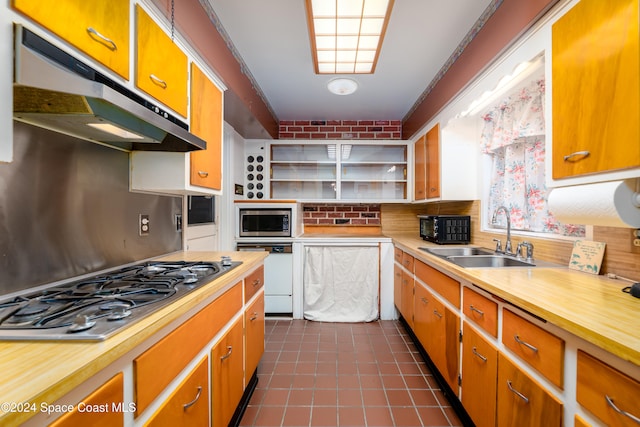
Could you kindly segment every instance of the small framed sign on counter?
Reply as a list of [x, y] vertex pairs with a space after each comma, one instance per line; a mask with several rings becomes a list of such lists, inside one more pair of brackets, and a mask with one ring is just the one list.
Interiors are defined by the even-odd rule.
[[575, 241], [568, 268], [594, 274], [599, 274], [604, 254], [606, 244], [603, 242], [580, 240]]

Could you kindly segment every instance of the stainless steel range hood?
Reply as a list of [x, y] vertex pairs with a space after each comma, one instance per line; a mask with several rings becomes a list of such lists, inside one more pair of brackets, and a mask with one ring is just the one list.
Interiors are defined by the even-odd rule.
[[205, 141], [188, 132], [188, 126], [158, 105], [152, 103], [68, 54], [20, 25], [15, 25], [14, 119], [83, 139], [126, 150], [186, 152], [206, 148]]

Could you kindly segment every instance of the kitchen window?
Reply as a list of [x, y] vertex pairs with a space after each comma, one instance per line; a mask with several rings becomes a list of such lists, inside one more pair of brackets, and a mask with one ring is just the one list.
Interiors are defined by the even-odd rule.
[[544, 118], [545, 96], [545, 81], [542, 66], [539, 71], [492, 104], [481, 116], [483, 123], [481, 142], [481, 150], [484, 156], [488, 171], [485, 175], [485, 211], [483, 216], [486, 220], [485, 227], [506, 227], [506, 219], [504, 215], [498, 215], [495, 224], [492, 223], [493, 215], [500, 206], [504, 206], [509, 210], [512, 230], [561, 236], [585, 237], [585, 229], [584, 225], [564, 224], [557, 220], [549, 209], [547, 202], [548, 192], [545, 183], [545, 122]]

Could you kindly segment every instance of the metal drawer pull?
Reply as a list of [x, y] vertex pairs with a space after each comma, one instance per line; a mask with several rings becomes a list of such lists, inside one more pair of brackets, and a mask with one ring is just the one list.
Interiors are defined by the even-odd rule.
[[606, 400], [609, 406], [611, 406], [616, 412], [629, 418], [635, 422], [639, 424], [640, 424], [640, 418], [637, 417], [630, 413], [620, 409], [616, 406], [612, 399], [607, 395], [605, 395]]
[[[574, 162], [575, 161], [579, 161], [589, 156], [591, 152], [584, 150], [586, 151], [580, 151], [572, 153], [563, 157], [564, 161]], [[573, 158], [576, 157], [581, 157], [577, 159]]]
[[254, 312], [252, 317], [250, 317], [250, 321], [253, 321], [257, 319], [258, 317], [258, 313], [256, 312]]
[[521, 393], [513, 388], [510, 380], [507, 380], [507, 384], [510, 391], [511, 391], [519, 397], [526, 403], [529, 403], [529, 399]]
[[484, 362], [486, 363], [487, 362], [487, 358], [479, 353], [477, 352], [477, 348], [474, 346], [472, 349], [473, 354], [479, 358]]
[[429, 301], [424, 297], [422, 297], [421, 300], [424, 304], [428, 304]]
[[513, 336], [515, 337], [514, 338], [517, 343], [523, 345], [531, 350], [536, 353], [538, 352], [538, 348], [520, 339], [518, 334], [517, 334]]
[[444, 315], [440, 314], [437, 310], [434, 310], [434, 314], [440, 318], [444, 317], [442, 316]]
[[259, 279], [255, 279], [253, 282], [253, 286], [257, 286], [261, 284], [261, 280]]
[[227, 346], [227, 348], [228, 352], [224, 355], [220, 357], [220, 360], [223, 361], [231, 356], [232, 352], [232, 346]]
[[115, 42], [107, 37], [101, 34], [93, 28], [88, 26], [87, 31], [90, 36], [96, 36], [98, 41], [102, 43], [108, 48], [113, 51], [117, 51], [117, 46]]
[[199, 399], [201, 395], [202, 389], [201, 385], [200, 387], [199, 385], [197, 388], [197, 393], [195, 397], [192, 401], [187, 403], [183, 405], [183, 410], [185, 411], [190, 407], [194, 405]]
[[198, 171], [198, 175], [201, 177], [205, 178], [208, 177], [209, 173], [205, 171]]
[[484, 312], [476, 308], [472, 305], [469, 306], [471, 311], [474, 312], [478, 313], [480, 316], [484, 316]]
[[149, 76], [152, 81], [157, 85], [165, 89], [168, 87], [167, 83], [163, 80], [159, 78], [153, 74], [150, 74]]

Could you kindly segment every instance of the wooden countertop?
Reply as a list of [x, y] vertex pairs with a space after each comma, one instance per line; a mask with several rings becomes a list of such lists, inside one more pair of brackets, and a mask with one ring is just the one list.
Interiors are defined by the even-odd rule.
[[549, 268], [541, 266], [530, 268], [463, 268], [423, 251], [418, 247], [437, 246], [424, 241], [413, 234], [388, 235], [398, 247], [419, 259], [445, 272], [471, 282], [475, 285], [625, 360], [640, 366], [640, 299], [620, 291], [629, 283], [622, 281], [572, 270], [567, 267]]
[[0, 426], [18, 426], [36, 413], [30, 412], [8, 412], [2, 403], [34, 403], [37, 410], [42, 403], [51, 404], [104, 368], [135, 348], [156, 333], [193, 309], [212, 301], [235, 284], [250, 271], [264, 262], [267, 252], [179, 252], [156, 259], [162, 260], [211, 261], [220, 260], [221, 255], [230, 255], [234, 261], [240, 261], [244, 263], [208, 284], [203, 286], [107, 339], [100, 342], [44, 341], [0, 341], [0, 372], [4, 373], [0, 385]]

